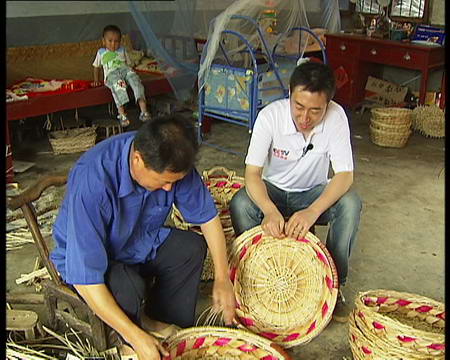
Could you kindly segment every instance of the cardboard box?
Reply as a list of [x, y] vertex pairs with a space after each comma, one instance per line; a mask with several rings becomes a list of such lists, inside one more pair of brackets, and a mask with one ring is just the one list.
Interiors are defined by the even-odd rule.
[[407, 87], [400, 86], [396, 84], [370, 76], [369, 75], [365, 88], [365, 99], [369, 100], [384, 106], [389, 106], [401, 104], [403, 103], [408, 90]]

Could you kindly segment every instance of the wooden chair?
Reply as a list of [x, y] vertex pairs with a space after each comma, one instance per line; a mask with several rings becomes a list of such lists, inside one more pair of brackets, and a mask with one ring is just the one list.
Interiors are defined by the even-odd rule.
[[37, 200], [46, 189], [52, 186], [62, 186], [66, 184], [67, 180], [67, 176], [48, 176], [43, 178], [20, 195], [8, 198], [8, 208], [12, 210], [21, 209], [37, 248], [42, 262], [48, 271], [51, 280], [43, 280], [44, 303], [48, 314], [49, 326], [55, 329], [60, 321], [74, 329], [80, 331], [92, 341], [92, 345], [99, 351], [103, 351], [107, 349], [106, 324], [98, 318], [78, 294], [62, 281], [54, 265], [49, 258], [49, 250], [48, 243], [53, 240], [46, 238], [45, 240], [41, 233], [37, 219], [37, 215], [34, 206], [32, 202]]

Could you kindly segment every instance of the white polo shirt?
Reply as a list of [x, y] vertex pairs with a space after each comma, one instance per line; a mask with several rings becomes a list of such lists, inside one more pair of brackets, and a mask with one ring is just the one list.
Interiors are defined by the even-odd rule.
[[[255, 122], [245, 162], [248, 165], [263, 167], [263, 178], [277, 187], [287, 191], [306, 191], [318, 185], [327, 183], [330, 162], [334, 173], [353, 171], [353, 161], [348, 120], [343, 108], [332, 100], [322, 122], [314, 127], [306, 141], [302, 133], [298, 132], [291, 115], [289, 99], [281, 99], [270, 104], [260, 111]], [[304, 149], [311, 143], [313, 148], [304, 153]]]

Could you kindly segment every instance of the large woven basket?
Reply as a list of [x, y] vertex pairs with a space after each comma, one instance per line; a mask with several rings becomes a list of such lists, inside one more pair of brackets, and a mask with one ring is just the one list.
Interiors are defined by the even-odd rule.
[[[229, 203], [236, 192], [244, 186], [244, 178], [237, 176], [234, 171], [221, 167], [216, 167], [203, 171], [202, 176], [203, 180], [208, 188], [214, 199], [225, 235], [228, 249], [230, 244], [235, 238], [235, 234], [232, 226], [229, 208]], [[188, 223], [184, 220], [180, 212], [174, 204], [171, 214], [171, 218], [177, 228], [184, 230], [190, 230], [202, 234], [200, 226]], [[211, 256], [208, 250], [203, 267], [203, 271], [201, 276], [201, 280], [205, 281], [214, 279], [214, 268]]]
[[435, 359], [445, 359], [445, 337], [444, 333], [445, 321], [445, 308], [443, 304], [436, 301], [419, 295], [389, 290], [372, 290], [365, 292], [359, 293], [355, 302], [355, 307], [349, 318], [349, 341], [353, 355], [356, 360], [383, 359], [410, 359], [414, 360]]
[[60, 154], [68, 154], [73, 153], [82, 152], [87, 150], [95, 145], [96, 137], [96, 125], [91, 127], [69, 129], [50, 132], [48, 135], [50, 144], [55, 155]]
[[286, 348], [307, 343], [321, 332], [330, 320], [337, 300], [338, 284], [337, 272], [331, 256], [320, 240], [311, 233], [300, 239], [287, 238], [277, 239], [264, 234], [260, 225], [243, 233], [234, 241], [230, 253], [230, 277], [233, 283], [237, 302], [236, 315], [238, 325], [273, 341]]
[[377, 129], [371, 126], [370, 127], [370, 138], [373, 143], [377, 145], [382, 147], [386, 147], [401, 148], [405, 146], [407, 142], [412, 131], [408, 129], [408, 132], [402, 133], [393, 132], [389, 132]]
[[170, 355], [162, 358], [164, 360], [189, 360], [212, 359], [235, 360], [249, 360], [253, 359], [268, 360], [291, 360], [290, 356], [281, 348], [270, 341], [250, 332], [237, 329], [232, 329], [224, 327], [194, 327], [182, 330], [164, 341]]
[[403, 108], [390, 107], [388, 108], [374, 108], [371, 110], [370, 129], [370, 140], [377, 145], [384, 147], [389, 147], [400, 148], [405, 146], [412, 131], [410, 130], [412, 122], [411, 111], [412, 110]]

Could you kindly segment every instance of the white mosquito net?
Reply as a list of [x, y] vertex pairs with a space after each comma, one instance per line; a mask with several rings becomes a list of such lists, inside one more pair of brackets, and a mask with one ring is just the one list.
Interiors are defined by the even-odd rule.
[[[339, 32], [340, 28], [339, 0], [177, 0], [166, 3], [165, 19], [161, 18], [160, 12], [155, 12], [157, 2], [147, 1], [129, 1], [130, 10], [146, 44], [166, 75], [178, 99], [185, 100], [191, 95], [197, 79], [200, 89], [207, 77], [212, 63], [218, 59], [224, 60], [223, 49], [242, 66], [249, 59], [244, 56], [246, 47], [239, 37], [221, 33], [225, 30], [233, 31], [241, 35], [251, 45], [252, 49], [262, 49], [264, 54], [264, 44], [270, 54], [276, 46], [277, 53], [296, 53], [300, 57], [311, 49], [320, 50], [311, 43], [315, 40], [306, 32], [290, 31], [294, 28], [301, 27], [313, 30], [322, 41], [324, 32]], [[200, 61], [198, 54], [195, 38], [207, 39]], [[184, 44], [169, 46], [163, 42], [163, 37], [179, 39]], [[255, 22], [261, 31], [259, 35]]]

